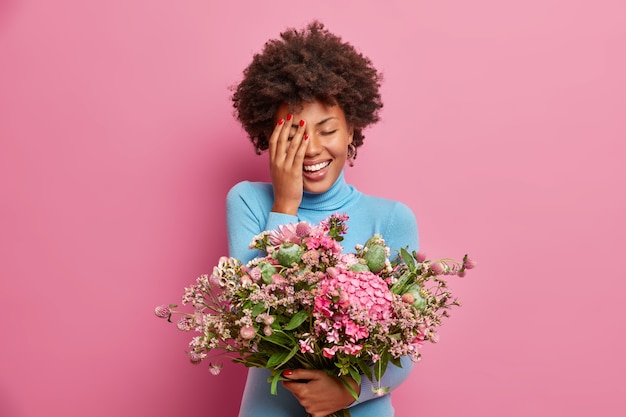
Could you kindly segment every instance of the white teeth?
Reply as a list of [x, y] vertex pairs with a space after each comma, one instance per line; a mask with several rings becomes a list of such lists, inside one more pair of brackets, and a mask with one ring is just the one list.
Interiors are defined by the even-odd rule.
[[326, 161], [328, 162], [325, 162], [313, 165], [305, 166], [304, 165], [303, 169], [308, 172], [312, 172], [320, 170], [326, 167], [330, 164], [330, 161]]

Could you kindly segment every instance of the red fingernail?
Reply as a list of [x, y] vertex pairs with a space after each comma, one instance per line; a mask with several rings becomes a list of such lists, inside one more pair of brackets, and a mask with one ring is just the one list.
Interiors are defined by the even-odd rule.
[[304, 140], [307, 140], [309, 137], [309, 135], [307, 134], [304, 135]]
[[278, 123], [278, 125], [282, 125], [284, 123], [284, 119], [281, 118]]
[[305, 122], [304, 120], [301, 120], [299, 124], [301, 127], [304, 126]]
[[292, 375], [293, 373], [293, 371], [291, 370], [284, 370], [282, 374], [287, 377]]
[[289, 113], [287, 116], [287, 119], [288, 121], [291, 120], [292, 116], [293, 115]]

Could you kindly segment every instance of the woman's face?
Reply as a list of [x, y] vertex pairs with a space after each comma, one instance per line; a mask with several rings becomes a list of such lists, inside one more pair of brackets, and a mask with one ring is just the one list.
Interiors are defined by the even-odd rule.
[[[353, 128], [348, 125], [343, 111], [338, 105], [330, 106], [316, 100], [312, 102], [304, 102], [297, 106], [293, 114], [294, 122], [289, 136], [294, 136], [300, 119], [305, 121], [305, 132], [308, 136], [308, 145], [303, 164], [303, 187], [305, 191], [316, 193], [322, 193], [328, 190], [335, 182], [339, 176], [347, 160], [348, 146], [353, 140]], [[276, 120], [285, 119], [290, 111], [289, 105], [284, 104], [279, 107], [275, 117]]]

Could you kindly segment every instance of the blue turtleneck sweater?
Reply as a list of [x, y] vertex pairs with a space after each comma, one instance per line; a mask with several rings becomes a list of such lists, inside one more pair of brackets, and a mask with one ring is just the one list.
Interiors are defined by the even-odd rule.
[[[346, 213], [349, 217], [347, 233], [342, 242], [345, 251], [353, 251], [355, 244], [362, 244], [375, 233], [382, 234], [387, 245], [393, 250], [408, 246], [410, 250], [418, 250], [417, 226], [414, 215], [406, 205], [396, 201], [365, 195], [346, 183], [342, 172], [340, 176], [330, 189], [320, 194], [304, 192], [303, 199], [296, 216], [272, 212], [273, 200], [273, 189], [271, 184], [245, 181], [236, 184], [227, 195], [227, 223], [229, 243], [229, 255], [245, 263], [258, 255], [258, 251], [247, 248], [252, 238], [263, 231], [275, 229], [278, 225], [303, 221], [315, 224], [334, 213]], [[248, 372], [248, 376], [240, 410], [239, 417], [306, 417], [306, 412], [289, 391], [278, 385], [278, 396], [271, 395], [267, 379], [270, 371], [252, 367]], [[376, 397], [371, 390], [372, 383], [363, 376], [360, 398], [350, 406], [352, 417], [390, 417], [394, 415], [390, 395]], [[413, 363], [407, 358], [402, 358], [402, 369], [390, 364], [382, 379], [381, 386], [395, 388], [409, 376]]]

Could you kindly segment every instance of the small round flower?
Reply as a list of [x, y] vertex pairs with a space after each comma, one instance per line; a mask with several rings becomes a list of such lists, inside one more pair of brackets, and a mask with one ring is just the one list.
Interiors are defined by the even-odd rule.
[[195, 365], [199, 364], [202, 360], [205, 357], [202, 354], [194, 351], [190, 351], [192, 352], [189, 352], [189, 358], [191, 363]]
[[155, 308], [155, 314], [157, 317], [164, 318], [169, 318], [171, 314], [171, 310], [169, 306], [167, 305], [162, 305]]
[[475, 267], [476, 266], [476, 262], [473, 260], [469, 258], [466, 258], [464, 261], [464, 265], [465, 269], [471, 269]]
[[411, 293], [406, 293], [402, 295], [402, 301], [407, 304], [413, 304], [413, 303], [415, 300], [415, 298], [413, 294]]
[[243, 288], [247, 287], [253, 283], [252, 279], [248, 274], [244, 275], [240, 278], [240, 283]]
[[210, 364], [210, 373], [215, 376], [219, 375], [221, 371], [222, 367], [222, 365], [220, 365]]
[[444, 273], [445, 271], [444, 265], [440, 262], [435, 262], [429, 265], [431, 272], [436, 275], [440, 275]]
[[185, 316], [179, 319], [177, 323], [177, 328], [182, 331], [188, 331], [192, 329], [193, 325], [193, 320], [191, 317]]
[[311, 231], [311, 227], [308, 223], [304, 222], [301, 222], [296, 225], [296, 235], [299, 237], [304, 237], [308, 235]]
[[423, 252], [419, 252], [414, 255], [417, 262], [419, 263], [423, 263], [426, 259], [426, 254], [422, 253]]
[[279, 286], [283, 286], [287, 283], [286, 278], [279, 274], [273, 274], [271, 277], [271, 283], [274, 285]]
[[255, 331], [254, 327], [250, 326], [244, 326], [240, 329], [239, 333], [240, 337], [244, 339], [245, 340], [250, 340], [254, 338], [255, 336]]
[[382, 387], [376, 388], [373, 387], [371, 388], [376, 397], [381, 397], [388, 393], [389, 392], [389, 388], [380, 388]]
[[263, 330], [264, 334], [264, 335], [268, 337], [272, 335], [273, 331], [273, 329], [269, 326], [265, 326]]

